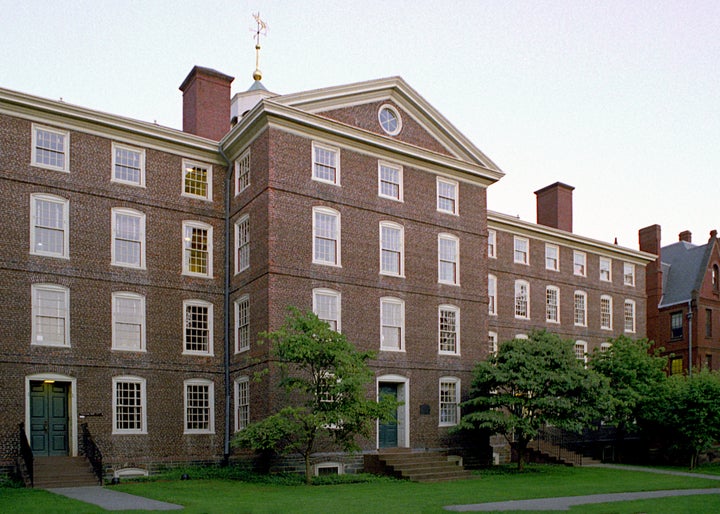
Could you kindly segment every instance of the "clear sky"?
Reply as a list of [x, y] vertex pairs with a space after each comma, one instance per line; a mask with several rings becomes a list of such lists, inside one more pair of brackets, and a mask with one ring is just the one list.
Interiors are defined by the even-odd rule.
[[720, 225], [720, 0], [547, 0], [392, 1], [246, 0], [76, 0], [72, 1], [0, 0], [0, 86], [115, 114], [181, 129], [181, 83], [194, 64], [210, 67], [236, 77], [233, 93], [250, 87], [255, 62], [251, 12], [259, 12], [270, 28], [262, 43], [260, 66], [266, 88], [281, 94], [396, 75], [400, 75], [499, 166], [507, 175], [489, 189], [489, 208], [535, 222], [535, 190], [559, 180], [574, 186], [574, 232], [637, 249], [637, 229], [657, 222], [663, 229], [663, 245], [676, 241], [680, 230], [692, 230], [696, 244], [706, 242], [710, 230]]

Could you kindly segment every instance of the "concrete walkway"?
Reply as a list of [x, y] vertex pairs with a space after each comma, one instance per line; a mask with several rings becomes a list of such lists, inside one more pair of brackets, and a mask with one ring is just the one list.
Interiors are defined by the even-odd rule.
[[[463, 512], [498, 511], [524, 510], [528, 511], [541, 510], [550, 510], [565, 511], [574, 506], [587, 504], [660, 498], [667, 497], [712, 494], [720, 494], [720, 488], [713, 488], [709, 489], [690, 489], [598, 494], [593, 495], [522, 500], [515, 500], [498, 502], [448, 506], [444, 507], [445, 510]], [[605, 464], [599, 464], [591, 467], [603, 467], [624, 470], [707, 479], [720, 481], [720, 475], [710, 475], [668, 470], [646, 468], [642, 467]]]
[[106, 510], [112, 511], [125, 510], [146, 510], [150, 511], [171, 510], [180, 510], [184, 508], [183, 506], [146, 498], [114, 490], [108, 487], [94, 486], [86, 486], [84, 487], [78, 487], [56, 488], [46, 489], [50, 492], [99, 506]]

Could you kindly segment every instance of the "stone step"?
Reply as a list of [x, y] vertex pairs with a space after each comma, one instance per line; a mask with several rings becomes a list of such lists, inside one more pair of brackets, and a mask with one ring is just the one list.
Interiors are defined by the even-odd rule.
[[98, 485], [98, 480], [94, 473], [92, 468], [87, 460], [83, 457], [39, 457], [34, 459], [33, 464], [33, 487], [39, 488], [74, 487], [92, 485]]
[[449, 460], [444, 454], [429, 452], [411, 452], [406, 450], [400, 451], [382, 452], [377, 456], [386, 471], [398, 477], [420, 482], [431, 482], [446, 481], [469, 478], [472, 474], [466, 470], [455, 460]]

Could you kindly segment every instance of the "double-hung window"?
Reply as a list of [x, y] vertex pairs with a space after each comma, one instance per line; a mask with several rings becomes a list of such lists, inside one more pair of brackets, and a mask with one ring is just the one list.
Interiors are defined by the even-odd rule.
[[438, 239], [438, 281], [444, 284], [459, 285], [459, 239], [455, 236], [448, 234], [439, 234]]
[[526, 238], [515, 236], [514, 239], [514, 262], [517, 263], [527, 265], [529, 264], [529, 240]]
[[246, 189], [250, 184], [250, 150], [248, 150], [240, 156], [235, 162], [235, 195], [237, 195]]
[[138, 268], [145, 268], [145, 214], [131, 209], [117, 208], [113, 208], [111, 213], [112, 219], [111, 261], [113, 265]]
[[560, 293], [559, 288], [553, 286], [546, 286], [546, 321], [550, 323], [560, 323], [559, 302]]
[[139, 294], [128, 292], [113, 292], [112, 297], [112, 348], [116, 350], [145, 351], [146, 325], [145, 297]]
[[488, 258], [497, 258], [497, 231], [490, 229], [488, 232]]
[[200, 300], [187, 300], [183, 302], [184, 316], [184, 345], [183, 354], [200, 355], [213, 355], [213, 305], [208, 302]]
[[250, 418], [249, 413], [249, 377], [245, 376], [238, 378], [235, 382], [235, 430], [239, 431], [247, 427]]
[[32, 152], [31, 161], [33, 165], [54, 170], [68, 172], [69, 170], [69, 146], [70, 136], [69, 132], [33, 124], [32, 129]]
[[557, 245], [546, 243], [545, 248], [545, 265], [546, 269], [554, 271], [559, 271], [559, 248]]
[[207, 277], [212, 277], [212, 257], [213, 253], [212, 238], [213, 227], [204, 223], [193, 221], [183, 221], [183, 274]]
[[235, 272], [239, 273], [250, 267], [250, 226], [249, 215], [242, 215], [235, 223], [235, 253], [236, 257], [235, 266], [236, 264]]
[[671, 339], [683, 339], [683, 312], [672, 312], [671, 315]]
[[623, 281], [624, 285], [634, 287], [635, 285], [635, 265], [630, 263], [623, 263]]
[[587, 296], [585, 292], [581, 291], [575, 291], [574, 296], [574, 326], [587, 326]]
[[606, 295], [602, 295], [600, 299], [600, 325], [601, 329], [612, 330], [612, 297]]
[[584, 252], [574, 251], [573, 256], [573, 265], [574, 275], [579, 276], [586, 276], [586, 255]]
[[250, 307], [249, 295], [243, 295], [235, 301], [235, 353], [239, 353], [248, 350], [250, 347], [250, 326], [249, 322], [250, 312], [249, 313]]
[[489, 331], [488, 336], [488, 355], [493, 356], [497, 354], [498, 348], [498, 336], [497, 332]]
[[635, 309], [636, 303], [632, 300], [626, 299], [624, 303], [624, 332], [634, 333], [636, 329], [636, 324]]
[[601, 281], [612, 282], [612, 262], [610, 258], [600, 257], [599, 260], [599, 278]]
[[31, 288], [32, 302], [32, 344], [55, 346], [70, 346], [69, 290], [65, 287], [52, 284], [33, 284]]
[[339, 212], [329, 208], [323, 207], [313, 207], [313, 263], [340, 266], [341, 217]]
[[488, 275], [488, 315], [497, 315], [497, 279], [495, 275]]
[[123, 145], [117, 143], [113, 143], [112, 148], [112, 181], [131, 185], [145, 187], [145, 151], [143, 150]]
[[437, 211], [458, 215], [458, 182], [451, 180], [438, 177], [437, 180]]
[[195, 434], [214, 433], [214, 385], [210, 380], [200, 379], [190, 379], [184, 381], [184, 433], [189, 434]]
[[459, 308], [452, 305], [440, 305], [438, 312], [438, 336], [439, 354], [460, 355], [460, 331], [459, 333], [460, 313]]
[[583, 341], [576, 341], [574, 345], [574, 351], [576, 359], [584, 363], [587, 362], [587, 343]]
[[313, 289], [313, 312], [317, 315], [319, 319], [327, 323], [331, 329], [341, 333], [341, 296], [340, 292], [329, 289]]
[[457, 425], [460, 417], [460, 379], [453, 377], [442, 377], [439, 382], [439, 426], [452, 426]]
[[515, 318], [526, 319], [530, 319], [529, 296], [529, 283], [523, 280], [515, 280]]
[[206, 200], [212, 200], [212, 166], [190, 161], [183, 160], [183, 195], [189, 196]]
[[404, 230], [403, 226], [396, 223], [388, 222], [380, 222], [380, 270], [381, 274], [397, 276], [403, 276], [404, 272]]
[[113, 434], [147, 434], [146, 421], [146, 382], [143, 378], [131, 376], [120, 376], [112, 378], [113, 392]]
[[340, 185], [340, 153], [339, 149], [329, 146], [313, 142], [312, 146], [313, 156], [313, 163], [312, 178], [315, 180], [335, 185]]
[[381, 305], [381, 350], [394, 351], [404, 351], [404, 338], [405, 334], [404, 311], [404, 301], [397, 298], [385, 297], [380, 299]]
[[69, 258], [69, 201], [63, 198], [52, 195], [40, 194], [31, 194], [31, 216], [30, 253], [37, 255], [64, 258]]
[[387, 198], [399, 201], [403, 201], [403, 168], [400, 166], [380, 161], [378, 164], [378, 193], [380, 197]]

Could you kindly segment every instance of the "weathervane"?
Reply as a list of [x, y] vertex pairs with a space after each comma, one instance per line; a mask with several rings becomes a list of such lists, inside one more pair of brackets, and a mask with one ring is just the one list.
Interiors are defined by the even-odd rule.
[[256, 28], [251, 29], [255, 34], [253, 37], [256, 43], [255, 45], [256, 53], [256, 68], [253, 74], [253, 80], [260, 81], [262, 77], [262, 74], [259, 68], [259, 52], [261, 47], [260, 44], [260, 35], [266, 36], [268, 27], [266, 23], [260, 18], [259, 12], [257, 13], [252, 13], [257, 25]]

